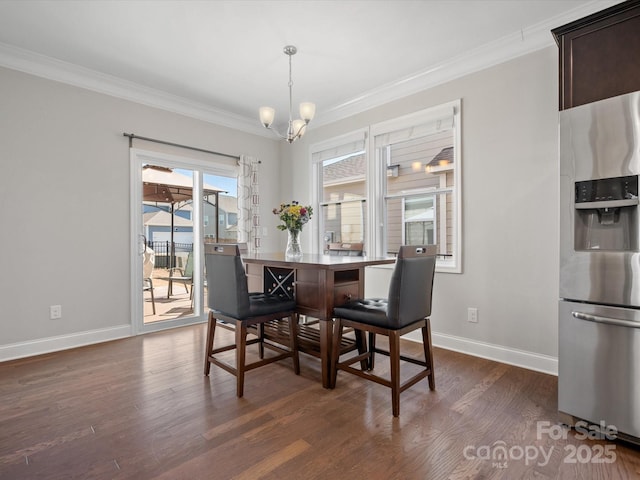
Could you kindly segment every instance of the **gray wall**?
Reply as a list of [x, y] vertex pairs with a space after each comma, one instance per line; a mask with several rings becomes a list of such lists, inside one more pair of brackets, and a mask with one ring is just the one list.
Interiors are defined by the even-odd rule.
[[[13, 71], [0, 68], [0, 242], [3, 272], [0, 278], [0, 360], [17, 351], [36, 351], [40, 340], [81, 337], [87, 332], [99, 332], [90, 338], [110, 338], [130, 326], [129, 204], [129, 153], [124, 131], [225, 152], [257, 155], [262, 159], [261, 176], [262, 224], [269, 233], [263, 239], [264, 251], [283, 248], [284, 237], [276, 230], [271, 208], [286, 200], [312, 201], [308, 145], [369, 125], [458, 98], [462, 98], [463, 210], [463, 274], [436, 274], [432, 322], [435, 344], [554, 373], [557, 358], [558, 218], [557, 50], [552, 46], [329, 125], [313, 126], [301, 141], [290, 145]], [[368, 271], [369, 294], [384, 294], [390, 270], [380, 269]], [[63, 319], [50, 321], [48, 306], [63, 304]], [[479, 324], [467, 323], [467, 307], [479, 308]], [[284, 199], [280, 191], [293, 192]]]
[[[261, 168], [263, 183], [274, 187], [262, 189], [263, 223], [272, 234], [262, 239], [266, 249], [280, 248], [280, 243], [271, 209], [280, 202], [280, 145], [277, 141], [221, 127], [175, 114], [7, 69], [0, 68], [0, 293], [0, 360], [90, 340], [108, 339], [127, 333], [131, 323], [130, 300], [130, 200], [128, 139], [121, 135], [126, 132], [232, 154], [248, 154], [260, 157], [263, 163]], [[63, 319], [49, 320], [49, 305], [62, 304]], [[148, 148], [153, 144], [135, 143], [136, 148]], [[172, 153], [180, 155], [188, 152], [175, 149]]]
[[[311, 144], [388, 119], [460, 98], [462, 102], [463, 274], [436, 273], [432, 322], [435, 344], [549, 372], [557, 372], [558, 224], [558, 133], [557, 48], [551, 47], [464, 77], [330, 125], [310, 129], [301, 143], [294, 144], [289, 159], [292, 176], [293, 197], [301, 201], [309, 201], [311, 171], [307, 151]], [[377, 269], [368, 273], [369, 295], [386, 295], [389, 270]], [[467, 322], [467, 307], [479, 308], [479, 322], [475, 325]]]

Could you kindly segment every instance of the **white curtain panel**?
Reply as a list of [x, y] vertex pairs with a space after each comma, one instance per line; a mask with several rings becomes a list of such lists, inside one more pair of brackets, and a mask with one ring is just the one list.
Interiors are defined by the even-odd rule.
[[246, 155], [242, 155], [239, 162], [240, 169], [238, 179], [238, 209], [239, 213], [238, 226], [238, 242], [246, 242], [250, 251], [258, 252], [261, 246], [260, 225], [260, 219], [259, 174], [259, 166], [261, 162], [258, 158]]

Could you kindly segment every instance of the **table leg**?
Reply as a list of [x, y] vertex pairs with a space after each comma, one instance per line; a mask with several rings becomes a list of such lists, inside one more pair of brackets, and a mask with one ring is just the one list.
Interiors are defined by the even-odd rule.
[[322, 384], [324, 388], [330, 388], [331, 370], [331, 360], [332, 356], [331, 354], [333, 339], [333, 323], [332, 318], [328, 320], [320, 320], [319, 323], [320, 345], [320, 351]]

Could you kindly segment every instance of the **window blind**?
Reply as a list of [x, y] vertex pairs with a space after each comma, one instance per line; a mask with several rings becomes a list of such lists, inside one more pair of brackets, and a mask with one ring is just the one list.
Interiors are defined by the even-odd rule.
[[451, 129], [454, 125], [454, 109], [450, 107], [441, 111], [434, 115], [424, 119], [412, 118], [409, 121], [414, 123], [402, 128], [398, 128], [402, 123], [397, 123], [392, 126], [390, 124], [390, 130], [384, 132], [384, 126], [380, 124], [376, 130], [383, 132], [374, 136], [374, 142], [375, 148], [378, 148], [430, 135]]
[[366, 134], [365, 130], [339, 137], [328, 143], [316, 145], [312, 147], [312, 159], [313, 163], [317, 163], [332, 159], [343, 157], [365, 151]]

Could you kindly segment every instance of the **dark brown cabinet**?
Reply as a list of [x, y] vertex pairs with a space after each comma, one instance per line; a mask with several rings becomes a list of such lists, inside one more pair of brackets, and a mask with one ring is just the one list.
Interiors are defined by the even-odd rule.
[[640, 90], [640, 0], [629, 0], [551, 31], [559, 47], [559, 72], [560, 76], [559, 93], [559, 106], [561, 110]]

